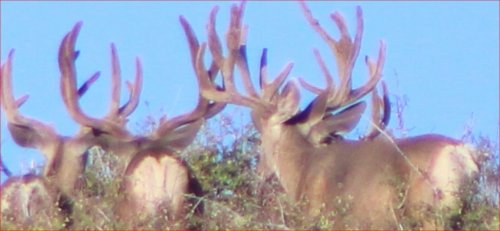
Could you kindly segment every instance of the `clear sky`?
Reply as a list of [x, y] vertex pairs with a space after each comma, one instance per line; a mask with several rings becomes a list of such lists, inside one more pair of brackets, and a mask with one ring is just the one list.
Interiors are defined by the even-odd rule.
[[[83, 21], [83, 26], [76, 47], [81, 52], [77, 62], [78, 80], [82, 81], [98, 70], [103, 74], [81, 100], [85, 112], [96, 117], [106, 114], [110, 93], [110, 60], [109, 43], [114, 42], [118, 49], [124, 80], [132, 80], [134, 73], [134, 61], [137, 56], [143, 61], [144, 81], [139, 108], [130, 116], [129, 129], [133, 131], [140, 130], [138, 124], [148, 115], [160, 115], [164, 113], [169, 117], [191, 110], [196, 103], [197, 89], [184, 34], [178, 21], [178, 15], [184, 15], [193, 26], [200, 40], [206, 40], [206, 21], [212, 6], [219, 5], [218, 26], [221, 36], [226, 32], [230, 2], [116, 2], [69, 2], [1, 1], [1, 59], [3, 64], [10, 49], [16, 49], [13, 64], [13, 82], [15, 95], [29, 94], [30, 98], [21, 109], [22, 113], [54, 126], [59, 133], [70, 136], [78, 131], [78, 125], [72, 121], [64, 107], [60, 96], [57, 54], [60, 41], [76, 22]], [[383, 78], [388, 84], [393, 104], [396, 96], [408, 98], [408, 105], [404, 112], [404, 120], [410, 135], [437, 133], [460, 139], [466, 126], [471, 126], [474, 134], [488, 135], [494, 141], [498, 140], [499, 120], [499, 7], [498, 1], [482, 2], [335, 2], [324, 1], [308, 3], [315, 17], [334, 35], [339, 34], [328, 15], [334, 11], [341, 11], [352, 29], [355, 24], [355, 5], [361, 5], [364, 11], [365, 29], [361, 51], [354, 74], [354, 84], [359, 84], [366, 79], [366, 67], [363, 61], [365, 54], [376, 58], [379, 42], [382, 38], [387, 43], [387, 56]], [[323, 78], [311, 50], [317, 47], [334, 70], [332, 57], [326, 46], [305, 20], [297, 2], [248, 2], [244, 22], [249, 25], [248, 44], [248, 57], [254, 80], [257, 76], [261, 49], [268, 48], [269, 74], [275, 74], [289, 61], [296, 63], [289, 78], [301, 77], [318, 86], [323, 86]], [[39, 162], [44, 159], [38, 151], [19, 147], [12, 140], [6, 126], [5, 116], [2, 112], [1, 130], [2, 134], [1, 150], [5, 163], [16, 175], [25, 172], [32, 161]], [[313, 97], [303, 91], [302, 105], [307, 104]], [[398, 124], [394, 113], [389, 128], [393, 128]], [[129, 96], [124, 91], [123, 102]]]

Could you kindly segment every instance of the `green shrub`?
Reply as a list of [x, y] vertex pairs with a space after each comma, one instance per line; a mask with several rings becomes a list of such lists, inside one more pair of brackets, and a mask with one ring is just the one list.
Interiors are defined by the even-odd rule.
[[[202, 229], [329, 229], [336, 227], [336, 221], [340, 219], [349, 220], [350, 198], [336, 198], [340, 205], [333, 211], [326, 211], [320, 216], [314, 219], [306, 218], [296, 205], [289, 200], [275, 177], [264, 181], [254, 172], [259, 153], [259, 133], [241, 116], [231, 115], [223, 114], [207, 122], [199, 133], [194, 143], [183, 152], [179, 154], [190, 166], [193, 175], [199, 182], [205, 193], [203, 197], [194, 199], [204, 205], [204, 213], [198, 214], [191, 211], [186, 218], [187, 227]], [[115, 230], [124, 229], [125, 225], [116, 221], [113, 214], [113, 208], [122, 197], [118, 192], [120, 185], [120, 160], [114, 155], [93, 147], [89, 152], [90, 158], [85, 172], [83, 188], [72, 203], [74, 209], [71, 215], [72, 225], [68, 228], [83, 230]], [[477, 148], [478, 156], [483, 156], [479, 178], [467, 183], [461, 195], [466, 202], [465, 210], [456, 211], [434, 211], [428, 215], [446, 223], [446, 227], [451, 229], [459, 227], [469, 230], [499, 230], [498, 208], [498, 199], [498, 157], [497, 146], [488, 138], [480, 137], [471, 141]], [[395, 210], [401, 229], [409, 229], [418, 227], [418, 222], [402, 215]], [[169, 224], [165, 226], [156, 226], [156, 220], [150, 220], [140, 229], [175, 229], [177, 224]], [[2, 217], [2, 229], [14, 229], [19, 228]], [[358, 229], [354, 223], [344, 228], [348, 229]], [[399, 180], [390, 183], [397, 187]], [[34, 224], [30, 229], [37, 229]]]

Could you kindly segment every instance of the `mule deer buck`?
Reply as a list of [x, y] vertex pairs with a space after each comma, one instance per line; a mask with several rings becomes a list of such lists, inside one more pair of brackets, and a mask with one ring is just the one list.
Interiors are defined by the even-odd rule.
[[[20, 228], [38, 227], [43, 228], [58, 228], [67, 225], [68, 220], [64, 221], [67, 214], [71, 209], [68, 205], [68, 197], [75, 187], [81, 183], [78, 174], [83, 173], [83, 162], [82, 155], [92, 144], [91, 140], [83, 135], [78, 135], [74, 137], [59, 136], [51, 126], [21, 115], [18, 109], [28, 98], [27, 94], [16, 100], [13, 95], [11, 79], [12, 59], [15, 52], [11, 51], [6, 62], [2, 65], [0, 78], [1, 84], [0, 104], [7, 117], [7, 125], [15, 142], [20, 146], [39, 149], [46, 158], [46, 163], [41, 176], [31, 173], [21, 176], [12, 176], [6, 173], [9, 179], [2, 184], [1, 193], [2, 219], [6, 219], [14, 224], [18, 224]], [[96, 81], [99, 75], [94, 75], [83, 84], [78, 90], [78, 98], [87, 91], [89, 86]], [[61, 161], [67, 161], [66, 158], [72, 160], [71, 167], [62, 165]], [[2, 221], [5, 226], [6, 220]]]
[[[462, 206], [459, 195], [463, 183], [472, 178], [478, 170], [478, 166], [470, 148], [459, 141], [436, 134], [430, 134], [401, 139], [395, 139], [382, 130], [389, 120], [390, 108], [386, 87], [381, 97], [374, 91], [381, 78], [385, 55], [385, 44], [381, 42], [377, 61], [366, 58], [369, 75], [368, 82], [356, 89], [351, 88], [352, 71], [360, 49], [363, 28], [362, 9], [357, 7], [357, 21], [356, 34], [352, 40], [342, 16], [337, 12], [330, 15], [340, 31], [340, 40], [333, 39], [313, 17], [305, 3], [301, 2], [302, 11], [313, 29], [326, 41], [335, 57], [340, 83], [335, 84], [333, 77], [317, 49], [314, 53], [328, 85], [323, 89], [313, 86], [302, 80], [300, 85], [318, 95], [303, 111], [299, 109], [300, 92], [295, 81], [285, 81], [293, 65], [288, 63], [273, 81], [268, 80], [266, 49], [262, 54], [260, 66], [260, 92], [256, 91], [250, 79], [244, 43], [246, 30], [241, 21], [243, 7], [233, 7], [232, 14], [238, 21], [231, 23], [232, 30], [226, 36], [235, 40], [228, 56], [213, 55], [216, 63], [220, 66], [236, 64], [240, 72], [246, 93], [240, 93], [235, 86], [233, 75], [224, 76], [225, 89], [215, 89], [204, 66], [204, 53], [207, 45], [212, 54], [220, 54], [221, 46], [215, 30], [215, 14], [213, 9], [208, 25], [208, 44], [197, 45], [193, 34], [189, 35], [193, 61], [203, 96], [214, 101], [239, 105], [250, 108], [252, 120], [262, 137], [260, 160], [258, 169], [266, 178], [274, 173], [290, 199], [298, 203], [307, 216], [313, 218], [347, 208], [347, 213], [333, 217], [335, 228], [345, 229], [352, 228], [386, 229], [407, 228], [444, 228], [444, 223], [428, 218], [425, 213], [441, 211], [449, 212]], [[355, 140], [344, 138], [342, 134], [353, 130], [358, 123], [367, 105], [361, 99], [370, 92], [373, 94], [372, 129], [365, 137]], [[400, 221], [404, 216], [415, 218], [417, 222], [413, 227], [401, 227]], [[343, 208], [339, 208], [339, 201], [343, 202]]]
[[[112, 81], [111, 102], [108, 114], [103, 118], [93, 118], [85, 114], [79, 106], [79, 98], [98, 77], [99, 71], [95, 74], [78, 89], [75, 62], [78, 54], [75, 50], [76, 39], [81, 27], [81, 23], [77, 23], [61, 42], [59, 53], [59, 64], [61, 75], [60, 87], [63, 100], [70, 115], [81, 127], [80, 131], [72, 137], [60, 135], [51, 127], [39, 121], [23, 116], [18, 109], [24, 97], [16, 101], [12, 91], [12, 66], [13, 52], [11, 51], [1, 70], [1, 95], [2, 107], [7, 117], [9, 131], [17, 144], [23, 147], [38, 149], [47, 158], [42, 176], [31, 176], [27, 179], [11, 178], [2, 188], [3, 192], [10, 190], [18, 194], [35, 187], [48, 192], [43, 194], [44, 200], [54, 202], [53, 207], [57, 207], [55, 197], [59, 195], [74, 199], [82, 185], [82, 174], [84, 170], [86, 151], [93, 146], [98, 146], [124, 159], [126, 168], [123, 168], [123, 179], [120, 191], [124, 196], [116, 206], [116, 213], [120, 219], [131, 227], [139, 227], [146, 221], [156, 217], [159, 226], [168, 221], [177, 222], [185, 217], [187, 201], [186, 194], [193, 193], [199, 196], [201, 192], [198, 182], [192, 177], [188, 166], [174, 153], [183, 149], [191, 143], [205, 119], [212, 117], [224, 108], [225, 104], [211, 102], [200, 96], [194, 111], [166, 120], [162, 120], [159, 126], [152, 133], [145, 136], [135, 136], [126, 129], [127, 118], [137, 107], [142, 84], [142, 67], [138, 58], [136, 62], [136, 73], [134, 83], [126, 82], [130, 92], [130, 99], [120, 107], [121, 82], [120, 67], [115, 46], [111, 44]], [[13, 193], [4, 193], [2, 197], [2, 212], [14, 206], [23, 206], [22, 210], [25, 211], [40, 204], [40, 198], [28, 195], [21, 200], [13, 197]], [[27, 186], [31, 182], [36, 182], [37, 186]]]

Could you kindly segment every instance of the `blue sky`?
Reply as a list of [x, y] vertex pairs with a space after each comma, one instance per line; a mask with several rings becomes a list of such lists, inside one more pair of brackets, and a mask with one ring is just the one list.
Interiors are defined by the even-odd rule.
[[[218, 26], [220, 34], [225, 34], [231, 2], [45, 2], [26, 1], [21, 2], [1, 1], [1, 59], [3, 64], [10, 49], [16, 49], [13, 64], [13, 82], [15, 95], [29, 94], [30, 98], [21, 109], [22, 113], [52, 125], [60, 134], [71, 135], [77, 133], [78, 127], [69, 117], [60, 99], [57, 54], [60, 41], [76, 22], [83, 21], [83, 26], [76, 47], [81, 52], [76, 65], [80, 82], [98, 70], [103, 74], [81, 100], [85, 112], [96, 117], [104, 115], [108, 107], [110, 86], [109, 69], [110, 60], [109, 43], [114, 42], [118, 49], [124, 80], [133, 80], [135, 56], [141, 58], [144, 71], [144, 82], [140, 105], [130, 117], [129, 129], [136, 132], [147, 115], [160, 115], [166, 113], [168, 117], [189, 111], [195, 105], [197, 93], [196, 81], [191, 67], [187, 44], [178, 20], [178, 15], [184, 15], [192, 25], [201, 41], [206, 39], [205, 24], [212, 6], [219, 5]], [[333, 2], [323, 1], [308, 3], [314, 15], [333, 36], [339, 34], [328, 15], [334, 11], [341, 11], [352, 29], [355, 24], [355, 5], [361, 5], [364, 11], [365, 29], [361, 51], [354, 73], [354, 84], [359, 84], [366, 79], [366, 67], [363, 61], [365, 54], [376, 58], [379, 42], [382, 38], [387, 43], [387, 55], [383, 79], [387, 82], [393, 104], [396, 95], [408, 98], [408, 104], [404, 112], [404, 121], [410, 135], [437, 133], [460, 139], [466, 126], [471, 126], [473, 133], [486, 135], [498, 141], [499, 116], [499, 3], [495, 1], [485, 2]], [[301, 77], [318, 86], [323, 86], [323, 78], [311, 50], [318, 47], [333, 71], [333, 59], [326, 46], [305, 20], [297, 2], [248, 2], [244, 22], [249, 25], [248, 44], [248, 57], [254, 80], [257, 73], [261, 50], [268, 47], [269, 74], [276, 74], [289, 60], [295, 63], [290, 78]], [[11, 138], [6, 127], [5, 116], [2, 112], [1, 130], [2, 134], [1, 149], [4, 161], [17, 175], [26, 171], [31, 161], [41, 162], [43, 158], [38, 151], [18, 147]], [[303, 90], [302, 105], [306, 104], [313, 98]], [[389, 128], [396, 128], [397, 120], [394, 113]], [[129, 96], [123, 93], [123, 102]]]

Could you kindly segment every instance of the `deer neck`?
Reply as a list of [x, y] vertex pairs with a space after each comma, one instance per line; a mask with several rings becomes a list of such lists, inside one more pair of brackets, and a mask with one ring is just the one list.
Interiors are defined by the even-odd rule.
[[306, 167], [306, 163], [308, 162], [308, 153], [304, 150], [310, 150], [309, 146], [311, 145], [300, 133], [297, 128], [293, 126], [280, 125], [271, 129], [264, 129], [262, 143], [263, 151], [268, 164], [279, 180], [282, 186], [291, 199], [298, 200], [302, 195], [301, 182], [304, 177], [301, 174]]
[[74, 193], [76, 189], [80, 187], [82, 182], [84, 169], [84, 165], [86, 156], [86, 152], [89, 146], [84, 140], [65, 139], [59, 147], [57, 151], [58, 155], [57, 161], [54, 166], [56, 169], [55, 179], [56, 183], [63, 193], [70, 195]]

